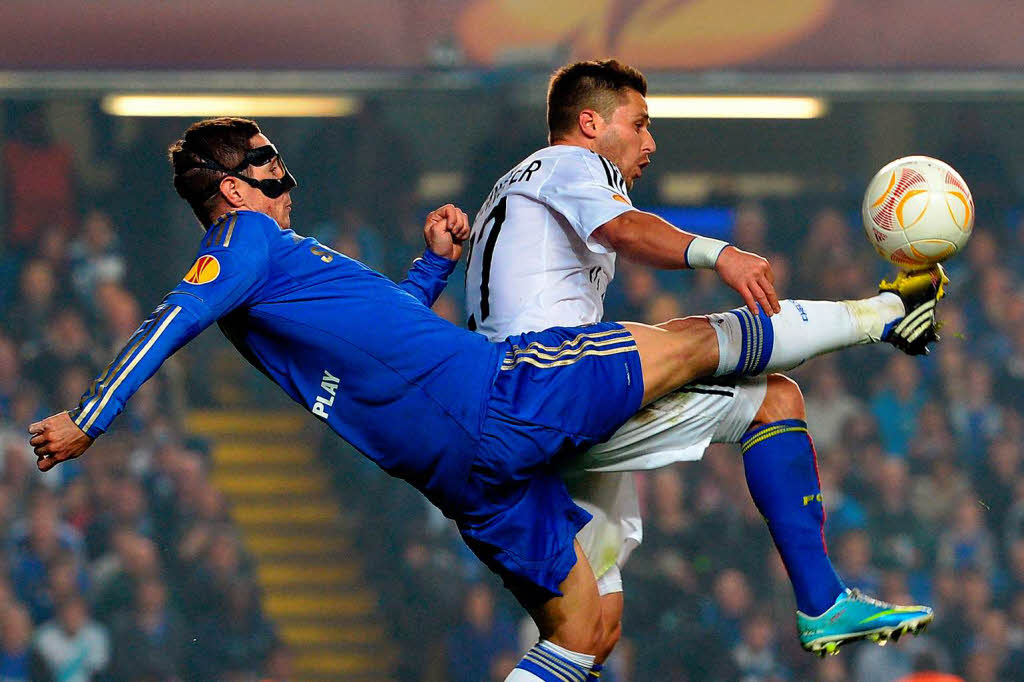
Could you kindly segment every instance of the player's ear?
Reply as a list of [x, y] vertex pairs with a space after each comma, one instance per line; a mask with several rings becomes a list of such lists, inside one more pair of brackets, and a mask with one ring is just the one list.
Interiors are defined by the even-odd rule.
[[241, 207], [245, 202], [240, 186], [242, 183], [232, 176], [225, 176], [221, 181], [219, 187], [221, 194], [230, 205], [234, 207]]
[[604, 121], [594, 109], [583, 109], [580, 113], [578, 119], [578, 124], [581, 134], [590, 139], [596, 138], [598, 134], [598, 127]]

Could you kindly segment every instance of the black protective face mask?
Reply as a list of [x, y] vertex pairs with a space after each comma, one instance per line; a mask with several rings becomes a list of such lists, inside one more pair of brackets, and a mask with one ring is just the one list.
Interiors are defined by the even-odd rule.
[[[282, 158], [273, 143], [256, 148], [247, 150], [241, 163], [233, 168], [228, 168], [197, 153], [193, 152], [203, 162], [193, 167], [208, 169], [221, 172], [236, 178], [257, 189], [270, 199], [275, 199], [297, 186], [296, 180], [288, 170]], [[257, 180], [242, 175], [241, 171], [248, 167], [260, 167], [272, 162], [277, 157], [284, 174], [282, 178]], [[217, 189], [211, 196], [216, 195]]]

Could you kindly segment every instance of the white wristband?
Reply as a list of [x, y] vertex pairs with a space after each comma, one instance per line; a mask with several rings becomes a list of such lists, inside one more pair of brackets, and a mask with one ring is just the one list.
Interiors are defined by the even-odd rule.
[[684, 254], [684, 259], [688, 267], [695, 269], [701, 268], [710, 269], [715, 267], [718, 257], [725, 248], [731, 245], [726, 242], [708, 237], [696, 236], [690, 242]]

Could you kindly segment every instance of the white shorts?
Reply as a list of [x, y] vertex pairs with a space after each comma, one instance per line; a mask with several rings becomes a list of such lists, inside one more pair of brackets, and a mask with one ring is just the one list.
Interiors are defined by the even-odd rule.
[[577, 456], [564, 467], [563, 476], [574, 501], [595, 516], [576, 536], [597, 575], [600, 594], [622, 591], [620, 570], [632, 551], [642, 540], [642, 525], [633, 471], [656, 469], [676, 462], [700, 460], [710, 442], [736, 443], [749, 428], [765, 397], [767, 385], [765, 376], [711, 384], [691, 384], [661, 398], [641, 410], [606, 441]]

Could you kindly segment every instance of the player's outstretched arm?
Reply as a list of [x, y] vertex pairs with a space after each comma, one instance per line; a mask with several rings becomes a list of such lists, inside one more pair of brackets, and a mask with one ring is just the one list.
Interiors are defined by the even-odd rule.
[[714, 268], [725, 283], [739, 293], [750, 310], [756, 314], [758, 304], [770, 315], [781, 310], [773, 284], [774, 276], [767, 259], [716, 240], [709, 239], [680, 230], [658, 216], [642, 211], [632, 210], [621, 214], [595, 230], [593, 236], [598, 242], [631, 260], [654, 267], [665, 269], [696, 268]]
[[399, 285], [427, 307], [431, 307], [447, 284], [447, 278], [453, 271], [457, 262], [462, 254], [462, 243], [469, 237], [470, 227], [466, 214], [452, 204], [448, 204], [428, 214], [424, 226], [424, 239], [427, 247], [422, 258], [416, 260], [403, 281]]
[[95, 442], [75, 424], [67, 411], [46, 418], [29, 426], [28, 431], [32, 436], [30, 442], [37, 457], [37, 465], [40, 471], [47, 471], [61, 462], [78, 457]]
[[[53, 416], [32, 426], [42, 428], [30, 441], [35, 448], [41, 470], [46, 471], [62, 461], [81, 455], [92, 441], [106, 431], [136, 390], [156, 372], [164, 361], [215, 321], [252, 298], [262, 285], [269, 260], [264, 230], [279, 229], [268, 217], [257, 218], [250, 214], [245, 220], [251, 224], [235, 230], [235, 217], [216, 224], [208, 230], [195, 263], [182, 281], [142, 323], [107, 367], [82, 395], [78, 406], [68, 412]], [[54, 427], [52, 435], [46, 426]]]

